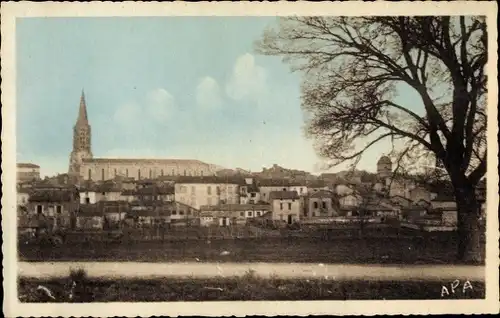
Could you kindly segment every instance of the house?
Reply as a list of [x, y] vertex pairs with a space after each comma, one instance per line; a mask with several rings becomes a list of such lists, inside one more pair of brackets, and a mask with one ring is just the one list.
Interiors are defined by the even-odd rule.
[[327, 182], [323, 180], [314, 180], [316, 181], [312, 181], [308, 182], [307, 187], [307, 193], [309, 194], [314, 193], [320, 191], [330, 191], [330, 188]]
[[76, 227], [79, 229], [84, 229], [99, 230], [103, 229], [104, 221], [104, 217], [103, 212], [98, 204], [85, 204], [80, 206], [76, 219]]
[[227, 205], [205, 206], [200, 207], [200, 224], [217, 224], [221, 226], [236, 224], [245, 224], [248, 219], [262, 216], [271, 211], [270, 205], [239, 204], [225, 204]]
[[59, 227], [72, 227], [74, 224], [74, 217], [79, 205], [78, 192], [76, 189], [65, 187], [67, 188], [35, 189], [30, 194], [27, 210], [29, 215], [43, 215], [52, 220], [54, 228]]
[[99, 201], [97, 204], [98, 209], [101, 211], [104, 217], [104, 229], [110, 229], [119, 228], [122, 222], [130, 211], [130, 206], [128, 202], [122, 201]]
[[200, 210], [188, 205], [181, 202], [176, 201], [172, 203], [170, 219], [172, 225], [189, 225], [197, 223], [200, 211]]
[[302, 203], [301, 199], [296, 191], [273, 191], [269, 193], [269, 201], [271, 202], [272, 216], [272, 220], [285, 222], [291, 224], [300, 220], [300, 216], [302, 209]]
[[408, 207], [412, 205], [412, 200], [403, 196], [397, 195], [392, 197], [391, 198], [391, 202], [396, 205], [400, 207]]
[[16, 195], [17, 203], [18, 206], [25, 206], [28, 204], [31, 190], [30, 189], [22, 188], [18, 188], [17, 191]]
[[192, 207], [198, 210], [201, 206], [206, 205], [231, 204], [238, 204], [240, 201], [240, 186], [245, 184], [244, 179], [239, 177], [225, 177], [208, 176], [204, 177], [179, 177], [176, 182], [174, 187], [175, 199], [176, 201]]
[[111, 181], [99, 184], [88, 184], [80, 189], [80, 204], [93, 204], [102, 201], [121, 201], [121, 193], [122, 191], [119, 185]]
[[171, 223], [171, 213], [174, 207], [174, 203], [167, 203], [163, 204], [136, 204], [132, 206], [130, 215], [132, 216], [135, 221], [135, 224], [140, 227], [148, 227], [159, 226]]
[[360, 205], [362, 201], [362, 200], [361, 196], [352, 192], [351, 193], [347, 192], [343, 192], [348, 194], [341, 195], [337, 195], [338, 197], [339, 203], [341, 207], [355, 207]]
[[254, 178], [247, 177], [246, 179], [245, 177], [245, 184], [240, 186], [240, 204], [256, 204], [261, 201], [261, 199], [259, 189]]
[[321, 191], [313, 192], [306, 197], [304, 201], [304, 212], [303, 214], [305, 218], [324, 217], [330, 217], [335, 216], [339, 214], [339, 203], [333, 192], [324, 190], [319, 190]]
[[175, 199], [175, 191], [173, 186], [163, 186], [154, 185], [146, 187], [140, 187], [135, 189], [125, 190], [121, 191], [121, 200], [129, 202], [136, 201], [154, 201], [173, 202]]
[[258, 184], [260, 195], [260, 200], [264, 202], [271, 203], [270, 194], [272, 192], [289, 192], [294, 191], [300, 196], [306, 196], [308, 190], [305, 182], [296, 181], [284, 179], [263, 179], [258, 182]]
[[21, 183], [24, 182], [29, 182], [40, 179], [40, 166], [35, 164], [29, 163], [17, 163], [17, 169], [16, 173], [17, 177], [17, 182]]

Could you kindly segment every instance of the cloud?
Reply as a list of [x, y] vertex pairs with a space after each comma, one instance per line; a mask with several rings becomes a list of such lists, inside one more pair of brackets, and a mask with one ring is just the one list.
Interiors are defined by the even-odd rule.
[[149, 92], [147, 96], [147, 111], [151, 118], [152, 119], [158, 121], [162, 121], [166, 120], [171, 117], [172, 114], [175, 109], [175, 100], [172, 94], [171, 94], [163, 88], [159, 88]]
[[206, 76], [200, 80], [198, 85], [196, 89], [196, 101], [199, 106], [206, 109], [215, 108], [221, 105], [220, 87], [216, 80], [209, 76]]
[[247, 53], [239, 57], [234, 64], [233, 71], [226, 85], [226, 94], [232, 99], [238, 101], [248, 99], [259, 102], [266, 90], [267, 72], [264, 68], [256, 64], [254, 56], [248, 53]]

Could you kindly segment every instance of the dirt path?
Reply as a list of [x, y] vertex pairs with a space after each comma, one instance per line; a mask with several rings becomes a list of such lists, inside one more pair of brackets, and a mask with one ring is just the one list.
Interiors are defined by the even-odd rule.
[[85, 269], [89, 277], [114, 278], [190, 277], [201, 278], [223, 276], [241, 276], [251, 270], [260, 277], [268, 277], [275, 275], [285, 278], [319, 278], [356, 280], [354, 279], [371, 280], [448, 280], [452, 281], [456, 279], [466, 280], [484, 281], [485, 271], [484, 266], [446, 265], [406, 265], [402, 266], [380, 265], [354, 265], [287, 263], [204, 263], [200, 262], [184, 263], [150, 263], [128, 262], [18, 262], [18, 272], [20, 276], [36, 278], [67, 277], [72, 269]]

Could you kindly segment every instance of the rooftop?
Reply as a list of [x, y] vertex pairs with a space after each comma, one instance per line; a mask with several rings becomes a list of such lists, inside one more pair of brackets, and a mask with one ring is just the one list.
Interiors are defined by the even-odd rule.
[[270, 200], [280, 200], [299, 199], [299, 196], [297, 192], [295, 191], [271, 191], [269, 195]]
[[225, 205], [207, 206], [202, 206], [200, 207], [200, 211], [249, 211], [253, 210], [257, 211], [262, 210], [270, 210], [270, 205], [263, 205], [241, 204], [223, 204]]
[[83, 162], [88, 163], [100, 163], [133, 164], [137, 163], [144, 164], [200, 164], [208, 166], [210, 165], [199, 160], [187, 159], [158, 159], [152, 158], [148, 159], [142, 158], [94, 158], [90, 159], [83, 159]]
[[35, 164], [29, 163], [17, 163], [17, 167], [20, 168], [40, 168], [40, 166]]

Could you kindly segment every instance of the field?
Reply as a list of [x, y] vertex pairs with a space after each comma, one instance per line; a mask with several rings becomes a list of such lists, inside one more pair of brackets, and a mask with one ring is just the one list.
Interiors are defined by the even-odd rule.
[[114, 242], [90, 241], [92, 242], [67, 243], [57, 246], [34, 244], [20, 244], [18, 250], [20, 261], [128, 261], [161, 262], [208, 261], [229, 262], [303, 262], [346, 263], [357, 264], [364, 263], [415, 264], [455, 264], [456, 243], [453, 236], [441, 236], [439, 237], [405, 237], [397, 238], [393, 237], [337, 238], [328, 239], [295, 237], [279, 238], [204, 240]]
[[[464, 290], [463, 286], [459, 286], [454, 293], [441, 295], [443, 285], [450, 289], [450, 282], [446, 281], [425, 282], [421, 281], [384, 281], [380, 282], [356, 281], [338, 281], [323, 279], [306, 280], [302, 279], [289, 280], [277, 278], [265, 279], [255, 277], [250, 273], [242, 277], [203, 279], [180, 278], [119, 280], [89, 279], [79, 283], [71, 290], [70, 279], [39, 280], [22, 278], [18, 280], [18, 294], [21, 302], [118, 302], [161, 301], [200, 301], [249, 300], [374, 300], [417, 299], [477, 299], [485, 297], [485, 288], [484, 283], [473, 283], [473, 288]], [[44, 293], [36, 290], [40, 284], [51, 291], [55, 299], [48, 299]]]

